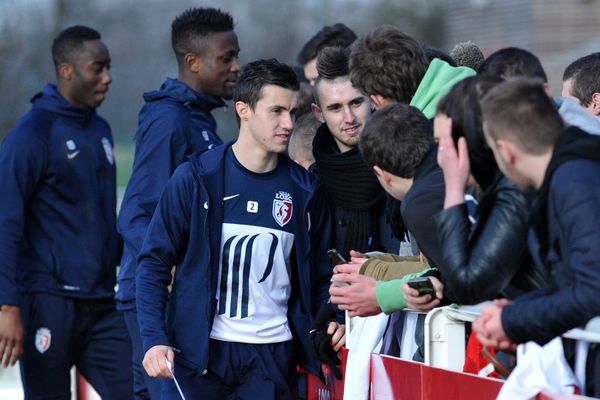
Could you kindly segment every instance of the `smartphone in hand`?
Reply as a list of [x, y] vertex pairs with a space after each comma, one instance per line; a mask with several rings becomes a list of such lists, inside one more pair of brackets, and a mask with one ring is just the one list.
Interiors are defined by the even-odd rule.
[[[336, 249], [329, 249], [331, 250], [327, 251], [327, 255], [331, 258], [335, 265], [345, 264], [348, 263], [344, 258], [344, 257], [340, 255]], [[346, 286], [350, 284], [346, 282], [339, 282], [335, 280], [333, 276], [332, 275], [331, 282], [332, 282], [334, 286]]]
[[407, 281], [407, 285], [412, 288], [418, 290], [419, 296], [430, 295], [432, 296], [432, 299], [436, 298], [435, 290], [431, 281], [428, 277], [417, 277], [419, 278], [414, 278]]
[[327, 251], [327, 255], [331, 258], [335, 265], [345, 264], [349, 262], [348, 261], [344, 259], [344, 257], [340, 255], [336, 249], [335, 248]]

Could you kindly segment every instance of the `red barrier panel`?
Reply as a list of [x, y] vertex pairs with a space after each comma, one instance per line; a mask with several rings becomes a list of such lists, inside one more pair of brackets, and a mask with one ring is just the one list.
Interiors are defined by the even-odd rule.
[[[317, 376], [308, 373], [307, 384], [307, 400], [342, 400], [344, 391], [344, 380], [337, 380], [328, 370], [325, 376], [326, 380], [326, 384], [323, 384]], [[341, 363], [340, 367], [345, 378], [345, 374], [348, 351], [344, 346], [341, 351]]]
[[475, 375], [435, 368], [419, 363], [403, 360], [397, 358], [372, 354], [371, 359], [371, 400], [386, 399], [428, 400], [447, 399], [495, 399], [502, 386], [503, 382], [498, 380], [480, 377]]
[[[430, 367], [420, 363], [398, 359], [398, 358], [373, 354], [371, 358], [371, 400], [403, 399], [412, 400], [461, 399], [469, 398], [485, 400], [494, 400], [502, 387], [503, 381], [481, 377], [469, 374]], [[308, 400], [343, 400], [344, 382], [334, 378], [330, 372], [326, 376], [328, 384], [322, 384], [318, 377], [308, 374]], [[344, 347], [342, 354], [342, 369], [344, 376], [348, 352]]]

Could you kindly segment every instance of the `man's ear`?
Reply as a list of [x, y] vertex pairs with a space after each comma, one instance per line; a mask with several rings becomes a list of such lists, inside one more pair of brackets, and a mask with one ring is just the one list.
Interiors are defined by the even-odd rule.
[[323, 123], [324, 123], [324, 120], [322, 112], [320, 108], [316, 103], [312, 103], [311, 106], [311, 110], [316, 119]]
[[380, 168], [379, 166], [375, 165], [373, 168], [375, 174], [379, 179], [381, 183], [387, 187], [391, 187], [392, 176], [390, 173]]
[[552, 91], [550, 85], [548, 83], [544, 83], [544, 89], [546, 93], [549, 97], [552, 97]]
[[241, 101], [237, 101], [235, 104], [236, 113], [242, 121], [247, 121], [249, 116], [250, 110], [251, 112], [249, 105], [246, 103]]
[[74, 71], [73, 67], [69, 64], [65, 63], [61, 63], [58, 67], [58, 74], [61, 79], [65, 81], [69, 81], [73, 79]]
[[495, 144], [497, 149], [497, 152], [502, 158], [503, 163], [506, 165], [514, 166], [516, 162], [517, 157], [517, 153], [515, 145], [511, 142], [503, 139], [498, 139]]
[[193, 53], [189, 52], [191, 53], [186, 53], [184, 57], [184, 61], [188, 68], [190, 72], [195, 73], [201, 72], [200, 71], [202, 67], [202, 62], [200, 58], [197, 54]]
[[369, 97], [373, 105], [376, 109], [379, 109], [384, 107], [389, 104], [391, 104], [389, 100], [383, 96], [379, 94], [371, 94], [373, 95], [369, 95]]
[[600, 116], [600, 94], [599, 92], [595, 92], [592, 96], [591, 103], [589, 107], [588, 107], [595, 116]]

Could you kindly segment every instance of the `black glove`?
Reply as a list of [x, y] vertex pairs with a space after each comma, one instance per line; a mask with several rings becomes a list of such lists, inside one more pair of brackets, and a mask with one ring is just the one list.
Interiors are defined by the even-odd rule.
[[[342, 379], [342, 374], [340, 370], [337, 366], [341, 364], [336, 351], [335, 352], [332, 346], [332, 335], [327, 334], [327, 329], [330, 321], [335, 321], [337, 316], [334, 308], [331, 303], [325, 303], [320, 309], [313, 322], [312, 328], [309, 333], [309, 339], [314, 356], [329, 367], [337, 379]], [[324, 378], [320, 376], [322, 381], [324, 382]]]

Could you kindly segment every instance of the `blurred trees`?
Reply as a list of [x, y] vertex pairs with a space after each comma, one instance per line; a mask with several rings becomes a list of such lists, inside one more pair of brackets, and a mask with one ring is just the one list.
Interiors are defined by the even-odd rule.
[[[0, 110], [0, 136], [5, 135], [19, 118], [29, 107], [29, 99], [48, 81], [54, 81], [54, 72], [50, 55], [51, 40], [64, 27], [75, 24], [86, 24], [100, 31], [111, 52], [113, 60], [113, 84], [106, 102], [100, 112], [109, 120], [119, 140], [132, 137], [136, 124], [137, 113], [142, 103], [141, 94], [160, 85], [166, 75], [176, 76], [176, 66], [170, 47], [170, 23], [173, 17], [188, 7], [199, 5], [193, 0], [174, 0], [167, 2], [160, 0], [22, 0], [17, 1], [0, 1], [0, 33], [3, 39], [0, 43], [0, 91], [4, 96]], [[219, 7], [230, 12], [234, 16], [242, 50], [241, 57], [244, 62], [257, 58], [276, 57], [285, 62], [294, 63], [297, 52], [305, 41], [324, 25], [342, 21], [361, 34], [373, 27], [385, 23], [397, 25], [430, 45], [441, 46], [441, 6], [439, 1], [430, 2], [386, 0], [374, 1], [340, 0], [318, 1], [314, 0], [296, 1], [256, 0], [245, 2], [222, 0], [203, 2], [202, 5]]]
[[[159, 87], [166, 76], [176, 77], [176, 65], [170, 46], [170, 24], [173, 18], [187, 8], [194, 6], [213, 6], [229, 11], [234, 18], [241, 49], [240, 57], [243, 63], [259, 58], [275, 58], [293, 64], [300, 48], [321, 26], [343, 21], [360, 35], [383, 23], [396, 25], [431, 46], [443, 47], [443, 3], [439, 0], [423, 2], [416, 0], [305, 0], [301, 1], [259, 0], [248, 1], [222, 0], [208, 0], [201, 3], [191, 0], [14, 0], [0, 0], [0, 91], [3, 97], [0, 109], [0, 139], [4, 136], [30, 107], [29, 100], [47, 82], [56, 81], [50, 51], [52, 40], [61, 29], [74, 24], [88, 25], [100, 31], [111, 53], [113, 81], [107, 99], [98, 112], [111, 123], [116, 141], [121, 145], [120, 157], [130, 163], [133, 156], [131, 143], [137, 124], [137, 115], [142, 103], [142, 93]], [[230, 139], [238, 132], [231, 106], [227, 111], [214, 110], [215, 117], [219, 120], [219, 131], [224, 138]]]

